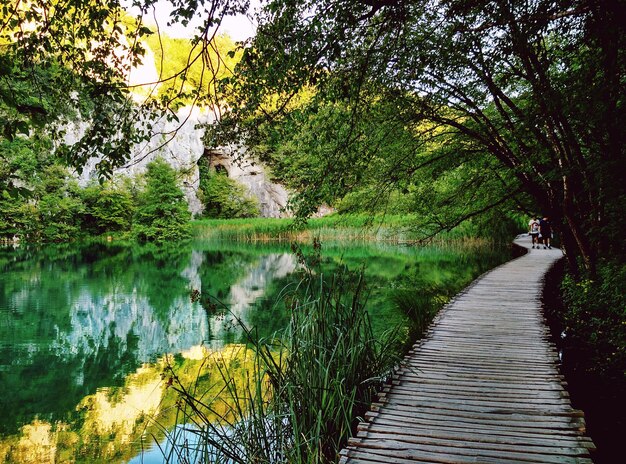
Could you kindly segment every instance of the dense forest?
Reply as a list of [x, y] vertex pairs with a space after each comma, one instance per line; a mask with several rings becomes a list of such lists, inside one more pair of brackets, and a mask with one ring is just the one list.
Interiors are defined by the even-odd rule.
[[[151, 127], [133, 124], [146, 109], [167, 111], [189, 102], [217, 107], [222, 115], [206, 134], [206, 145], [243, 141], [285, 182], [299, 194], [293, 208], [304, 217], [321, 203], [338, 204], [341, 210], [384, 210], [417, 212], [430, 232], [452, 228], [466, 219], [495, 210], [494, 219], [515, 210], [549, 215], [562, 240], [573, 272], [582, 269], [594, 273], [601, 256], [623, 256], [623, 150], [621, 120], [623, 26], [619, 22], [621, 2], [536, 2], [523, 6], [447, 1], [426, 7], [418, 2], [356, 2], [350, 6], [327, 2], [272, 2], [260, 13], [258, 34], [236, 50], [211, 27], [223, 16], [245, 11], [247, 2], [216, 2], [204, 28], [187, 45], [160, 35], [112, 2], [100, 5], [51, 4], [32, 9], [17, 5], [3, 10], [2, 98], [4, 158], [8, 162], [15, 151], [32, 152], [31, 159], [50, 152], [78, 170], [91, 157], [100, 156], [99, 169], [104, 178], [125, 161], [133, 143], [144, 138]], [[132, 66], [139, 63], [147, 45], [151, 46], [162, 86], [139, 103], [131, 104], [131, 89], [125, 78]], [[63, 122], [78, 117], [89, 124], [81, 140], [69, 147], [62, 143]], [[5, 192], [25, 193], [19, 175], [28, 176], [26, 161], [2, 175]], [[186, 23], [194, 16], [194, 1], [173, 11], [171, 21]]]
[[[112, 174], [128, 160], [133, 146], [149, 138], [154, 117], [176, 118], [176, 109], [187, 104], [210, 107], [218, 117], [204, 128], [207, 149], [232, 144], [244, 146], [271, 169], [272, 176], [295, 192], [289, 205], [298, 218], [310, 217], [320, 205], [330, 205], [340, 214], [411, 214], [423, 240], [470, 222], [488, 235], [499, 236], [504, 226], [534, 214], [550, 218], [568, 265], [559, 285], [566, 309], [559, 317], [576, 343], [592, 353], [584, 370], [596, 373], [622, 389], [626, 362], [626, 150], [624, 141], [626, 78], [626, 4], [623, 0], [439, 1], [377, 0], [271, 0], [261, 5], [256, 36], [240, 44], [218, 34], [221, 19], [248, 11], [248, 0], [172, 1], [172, 14], [165, 21], [186, 25], [197, 15], [205, 20], [192, 39], [172, 39], [146, 22], [155, 0], [133, 0], [139, 15], [125, 11], [119, 1], [56, 1], [4, 2], [0, 14], [0, 236], [49, 241], [71, 240], [84, 233], [95, 235], [125, 232], [142, 241], [172, 241], [190, 237], [189, 215], [174, 171], [161, 160], [154, 161], [142, 177], [124, 180]], [[254, 217], [259, 208], [234, 182], [201, 164], [201, 198], [209, 217]], [[138, 89], [128, 83], [129, 71], [143, 60], [147, 47], [153, 52], [159, 87]], [[100, 180], [79, 188], [71, 174], [97, 158]], [[64, 138], [68, 125], [79, 122], [84, 126], [79, 140], [69, 145]]]

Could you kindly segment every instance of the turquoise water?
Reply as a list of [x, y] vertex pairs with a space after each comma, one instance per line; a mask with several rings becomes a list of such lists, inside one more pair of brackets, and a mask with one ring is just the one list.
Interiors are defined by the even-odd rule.
[[[141, 456], [158, 461], [158, 449], [154, 447], [175, 425], [174, 406], [176, 400], [162, 378], [165, 364], [174, 362], [180, 368], [181, 378], [194, 379], [207, 356], [220, 355], [236, 370], [245, 368], [248, 350], [238, 319], [264, 338], [274, 335], [287, 325], [290, 316], [281, 298], [299, 283], [304, 268], [288, 246], [198, 242], [166, 249], [132, 247], [116, 243], [0, 248], [0, 462], [24, 463], [67, 462], [141, 462]], [[368, 306], [376, 330], [411, 324], [406, 313], [394, 301], [394, 294], [436, 289], [443, 296], [452, 294], [478, 275], [508, 258], [507, 250], [449, 247], [415, 248], [373, 245], [323, 244], [320, 264], [312, 271], [325, 276], [342, 267], [357, 272], [363, 268], [369, 293]], [[207, 392], [219, 387], [218, 382], [206, 382]], [[313, 256], [313, 249], [303, 248], [304, 256]]]

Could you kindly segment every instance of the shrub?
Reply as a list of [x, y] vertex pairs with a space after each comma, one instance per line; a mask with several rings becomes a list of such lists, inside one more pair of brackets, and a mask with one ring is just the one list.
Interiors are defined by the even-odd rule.
[[257, 200], [253, 198], [246, 192], [245, 187], [233, 179], [229, 178], [225, 172], [216, 172], [207, 165], [207, 161], [203, 159], [199, 164], [200, 172], [200, 181], [199, 196], [205, 208], [203, 216], [207, 218], [227, 219], [242, 218], [251, 218], [259, 215], [259, 205]]
[[78, 238], [82, 233], [80, 225], [80, 218], [84, 210], [84, 206], [80, 197], [77, 183], [69, 178], [67, 169], [58, 165], [52, 165], [44, 169], [36, 179], [33, 197], [20, 207], [22, 228], [30, 238], [34, 238], [45, 241], [66, 241]]
[[190, 221], [191, 216], [183, 193], [177, 184], [176, 171], [162, 159], [158, 158], [147, 165], [146, 188], [139, 196], [139, 203], [137, 208], [133, 225], [133, 234], [141, 241], [166, 242], [177, 241], [190, 238], [191, 231]]
[[132, 195], [127, 189], [110, 181], [103, 184], [92, 184], [86, 187], [81, 193], [85, 207], [85, 213], [83, 217], [83, 224], [84, 228], [95, 234], [101, 234], [107, 232], [112, 232], [127, 231], [131, 229], [132, 219], [135, 207]]
[[571, 275], [565, 276], [561, 287], [565, 310], [564, 318], [567, 335], [573, 337], [579, 346], [589, 354], [592, 362], [587, 368], [615, 378], [621, 378], [626, 368], [626, 266], [622, 263], [605, 262], [599, 264], [596, 278], [585, 277], [576, 281]]

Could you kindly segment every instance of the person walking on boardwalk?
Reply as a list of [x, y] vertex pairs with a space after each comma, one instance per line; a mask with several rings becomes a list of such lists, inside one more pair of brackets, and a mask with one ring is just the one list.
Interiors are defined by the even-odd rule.
[[551, 224], [550, 223], [547, 216], [544, 216], [539, 222], [539, 236], [543, 242], [544, 247], [542, 248], [547, 249], [545, 248], [551, 249], [551, 242], [550, 242], [552, 234]]
[[531, 242], [533, 250], [536, 244], [539, 249], [539, 244], [538, 240], [540, 223], [536, 216], [533, 216], [529, 222], [528, 227], [528, 231], [531, 238]]

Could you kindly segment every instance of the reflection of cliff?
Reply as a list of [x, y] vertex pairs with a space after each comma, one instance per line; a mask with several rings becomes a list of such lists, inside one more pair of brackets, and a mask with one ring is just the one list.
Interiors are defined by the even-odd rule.
[[[117, 385], [140, 364], [157, 358], [165, 353], [178, 353], [198, 344], [208, 337], [207, 314], [198, 303], [192, 303], [189, 298], [189, 288], [199, 281], [198, 270], [202, 264], [203, 254], [196, 252], [156, 257], [144, 254], [134, 255], [126, 249], [113, 251], [109, 256], [97, 248], [84, 250], [68, 262], [60, 262], [46, 257], [37, 262], [37, 256], [4, 274], [5, 282], [0, 295], [0, 434], [13, 434], [21, 424], [30, 422], [35, 417], [53, 420], [63, 417], [84, 397], [99, 388]], [[168, 263], [169, 267], [162, 266], [160, 260]]]
[[[190, 303], [188, 290], [199, 282], [198, 269], [204, 260], [201, 252], [191, 252], [186, 266], [180, 271], [176, 271], [168, 278], [165, 270], [150, 277], [147, 272], [137, 273], [130, 286], [119, 286], [113, 291], [100, 294], [95, 293], [88, 287], [83, 287], [82, 291], [70, 305], [70, 330], [60, 331], [52, 345], [53, 350], [60, 356], [69, 356], [80, 353], [86, 358], [97, 356], [99, 351], [110, 349], [110, 340], [122, 340], [121, 345], [117, 347], [120, 357], [128, 350], [132, 350], [138, 363], [145, 362], [165, 353], [179, 352], [199, 343], [207, 336], [207, 328], [206, 314], [198, 304]], [[169, 297], [154, 298], [157, 290], [167, 287], [170, 280], [175, 288], [168, 288]], [[146, 283], [148, 277], [153, 283]], [[148, 259], [147, 266], [152, 265]]]
[[160, 373], [161, 365], [151, 367], [145, 366], [125, 379], [123, 387], [114, 387], [98, 390], [95, 394], [86, 396], [78, 405], [73, 406], [77, 409], [71, 416], [65, 413], [66, 420], [52, 422], [36, 419], [20, 428], [17, 434], [0, 440], [0, 462], [9, 462], [19, 464], [40, 464], [74, 462], [105, 463], [122, 463], [127, 461], [135, 452], [131, 442], [136, 442], [149, 423], [149, 417], [157, 413], [161, 403], [164, 390]]
[[[179, 395], [172, 389], [167, 387], [166, 365], [172, 366], [176, 375], [185, 388], [195, 387], [204, 393], [203, 401], [221, 416], [226, 416], [233, 403], [232, 398], [225, 394], [225, 381], [230, 381], [242, 395], [253, 365], [254, 353], [244, 346], [231, 345], [220, 350], [211, 352], [200, 346], [193, 347], [176, 360], [172, 357], [164, 358], [153, 364], [146, 364], [125, 378], [121, 386], [102, 389], [82, 399], [76, 407], [75, 419], [51, 422], [37, 419], [21, 427], [18, 433], [0, 440], [0, 462], [19, 464], [46, 464], [72, 462], [111, 463], [142, 462], [142, 449], [155, 457], [154, 462], [162, 462], [162, 452], [154, 446], [156, 440], [166, 447], [166, 437], [183, 418], [176, 406]], [[211, 422], [219, 419], [214, 412], [206, 410], [202, 412]], [[229, 372], [229, 379], [224, 379], [219, 372]]]
[[97, 296], [86, 294], [82, 300], [74, 302], [71, 308], [71, 331], [60, 333], [54, 345], [59, 355], [68, 355], [79, 352], [88, 357], [97, 355], [98, 350], [109, 348], [109, 340], [114, 339], [133, 341], [134, 347], [127, 342], [119, 349], [124, 350], [132, 348], [138, 361], [143, 362], [153, 359], [157, 355], [167, 352], [178, 352], [198, 343], [207, 336], [206, 314], [199, 306], [190, 303], [188, 296], [176, 298], [168, 311], [169, 319], [164, 321], [155, 314], [154, 308], [150, 305], [147, 297], [135, 291], [131, 293]]
[[246, 326], [250, 326], [250, 316], [249, 311], [263, 299], [275, 297], [268, 293], [271, 283], [280, 280], [297, 270], [297, 260], [293, 254], [285, 253], [275, 253], [262, 256], [254, 263], [247, 266], [245, 276], [231, 285], [225, 301], [229, 305], [230, 314], [223, 318], [214, 317], [209, 320], [211, 337], [218, 340], [232, 339], [234, 332], [241, 333], [233, 319], [232, 315], [242, 321]]

